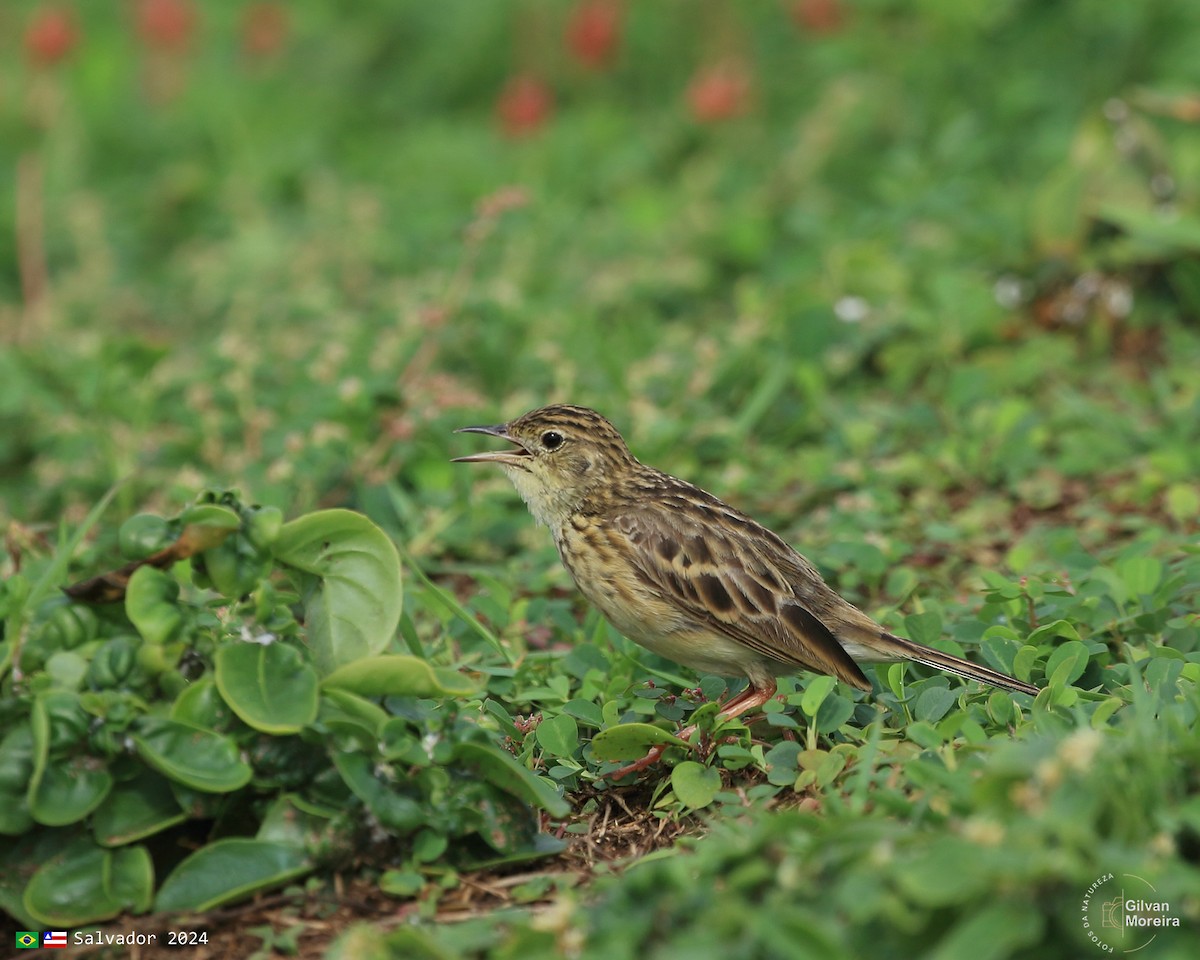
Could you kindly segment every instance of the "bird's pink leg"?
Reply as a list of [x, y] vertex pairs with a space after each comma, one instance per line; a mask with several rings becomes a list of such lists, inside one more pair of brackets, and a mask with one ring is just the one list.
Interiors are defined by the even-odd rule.
[[777, 690], [777, 683], [773, 678], [768, 680], [766, 684], [759, 686], [752, 684], [725, 704], [720, 711], [720, 715], [729, 718], [735, 717], [749, 710], [762, 706], [774, 696]]
[[[760, 687], [752, 684], [725, 704], [719, 712], [720, 716], [731, 718], [763, 705], [775, 695], [778, 686], [773, 678]], [[653, 746], [644, 757], [606, 775], [606, 779], [619, 780], [630, 774], [639, 772], [659, 761], [667, 745], [661, 744]], [[696, 725], [688, 725], [677, 734], [681, 739], [689, 740], [696, 731]]]

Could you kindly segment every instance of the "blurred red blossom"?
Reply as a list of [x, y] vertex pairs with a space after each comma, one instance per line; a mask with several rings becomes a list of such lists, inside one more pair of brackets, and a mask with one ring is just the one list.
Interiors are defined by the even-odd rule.
[[165, 50], [180, 51], [187, 47], [194, 33], [196, 25], [196, 12], [190, 0], [137, 0], [135, 11], [138, 33], [147, 45]]
[[539, 78], [531, 74], [523, 73], [510, 78], [502, 90], [497, 101], [496, 109], [504, 134], [511, 138], [519, 138], [533, 134], [543, 126], [553, 111], [553, 96], [548, 86]]
[[71, 11], [61, 7], [48, 7], [34, 11], [23, 39], [27, 56], [34, 63], [43, 66], [53, 65], [68, 56], [79, 42], [79, 32]]
[[685, 95], [693, 116], [697, 121], [708, 123], [723, 121], [743, 114], [748, 107], [752, 85], [750, 75], [744, 66], [734, 61], [726, 61], [715, 65], [703, 67], [693, 76]]
[[818, 34], [826, 34], [838, 32], [843, 26], [845, 21], [845, 11], [840, 0], [797, 0], [791, 6], [791, 15], [795, 23], [806, 31]]
[[567, 47], [575, 58], [583, 65], [591, 69], [601, 69], [609, 65], [615, 57], [620, 41], [622, 10], [617, 0], [583, 0], [572, 9], [567, 25], [565, 36]]

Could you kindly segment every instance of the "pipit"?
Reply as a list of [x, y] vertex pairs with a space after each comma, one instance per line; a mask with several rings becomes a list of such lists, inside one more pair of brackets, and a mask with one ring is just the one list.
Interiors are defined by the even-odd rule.
[[[749, 679], [747, 688], [722, 706], [721, 715], [732, 717], [765, 704], [777, 691], [776, 677], [803, 669], [833, 676], [865, 691], [873, 688], [858, 662], [913, 661], [1012, 691], [1036, 696], [1039, 688], [998, 671], [894, 635], [829, 588], [813, 565], [773, 532], [706, 491], [637, 461], [612, 423], [592, 409], [570, 405], [550, 405], [501, 425], [464, 427], [459, 432], [482, 433], [509, 441], [516, 449], [479, 453], [455, 460], [501, 464], [537, 521], [549, 527], [562, 560], [583, 595], [626, 637], [660, 655], [704, 673]], [[661, 747], [612, 775], [615, 779], [653, 763], [663, 752]]]

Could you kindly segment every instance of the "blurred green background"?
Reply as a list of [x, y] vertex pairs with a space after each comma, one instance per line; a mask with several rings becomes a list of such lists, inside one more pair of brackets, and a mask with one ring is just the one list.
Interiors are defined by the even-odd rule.
[[[0, 330], [0, 495], [11, 516], [41, 521], [86, 504], [121, 477], [126, 508], [220, 480], [287, 508], [361, 497], [363, 488], [394, 476], [434, 500], [454, 482], [445, 458], [449, 426], [508, 418], [550, 399], [599, 406], [651, 461], [768, 506], [797, 488], [864, 487], [882, 469], [909, 487], [1053, 483], [1039, 472], [1089, 475], [1153, 455], [1139, 423], [1107, 418], [1158, 382], [1162, 404], [1195, 408], [1195, 391], [1157, 360], [1194, 361], [1200, 303], [1196, 41], [1200, 14], [1191, 2], [864, 2], [608, 4], [609, 30], [579, 27], [579, 5], [562, 2], [294, 4], [6, 5], [0, 16], [0, 171]], [[1181, 444], [1150, 485], [1195, 477], [1195, 446]], [[35, 30], [50, 14], [67, 19], [57, 47]]]
[[[116, 4], [11, 1], [0, 8], [0, 416], [0, 514], [12, 543], [29, 544], [61, 520], [77, 522], [113, 483], [122, 483], [106, 527], [141, 509], [174, 513], [204, 486], [234, 487], [289, 514], [339, 504], [368, 512], [435, 573], [488, 571], [519, 597], [471, 602], [497, 622], [528, 592], [561, 612], [567, 577], [503, 478], [447, 463], [474, 446], [451, 429], [508, 419], [551, 400], [594, 405], [616, 422], [640, 458], [703, 485], [769, 523], [813, 557], [843, 592], [881, 617], [939, 609], [960, 641], [1012, 620], [1007, 604], [1029, 601], [1029, 631], [1058, 615], [1092, 643], [1094, 681], [1114, 663], [1162, 656], [1176, 665], [1157, 693], [1185, 713], [1170, 747], [1195, 758], [1196, 552], [1200, 491], [1200, 5], [1191, 0], [662, 0], [477, 0], [250, 3], [153, 0]], [[1146, 704], [1112, 753], [1155, 790], [1136, 810], [1086, 762], [1079, 776], [1111, 806], [1063, 807], [1038, 826], [1051, 848], [1071, 823], [1118, 830], [1120, 847], [1017, 869], [1024, 921], [1043, 899], [1061, 906], [1044, 930], [1086, 950], [1069, 908], [1090, 876], [1114, 862], [1193, 876], [1200, 809], [1178, 815], [1172, 803], [1197, 787], [1183, 770], [1137, 767], [1154, 736]], [[948, 929], [944, 955], [999, 935], [999, 957], [1031, 944], [1003, 910], [978, 929], [952, 926], [955, 890], [914, 918], [899, 951]], [[987, 781], [995, 800], [1049, 748], [1021, 742]], [[812, 842], [871, 876], [878, 865], [841, 825]], [[828, 935], [850, 952], [877, 928], [812, 915], [815, 956]], [[848, 885], [837, 895], [889, 927], [903, 911], [877, 891]], [[1023, 593], [1028, 578], [1086, 586], [1068, 602]], [[978, 850], [940, 860], [915, 841], [931, 876], [951, 875]], [[608, 895], [616, 918], [645, 901], [635, 884]], [[1062, 746], [1071, 728], [1045, 720], [1037, 733]], [[419, 592], [407, 608], [419, 624], [436, 621]], [[1013, 800], [998, 819], [1040, 815]], [[701, 862], [727, 871], [720, 845]], [[1007, 740], [1007, 720], [993, 713], [992, 734]]]

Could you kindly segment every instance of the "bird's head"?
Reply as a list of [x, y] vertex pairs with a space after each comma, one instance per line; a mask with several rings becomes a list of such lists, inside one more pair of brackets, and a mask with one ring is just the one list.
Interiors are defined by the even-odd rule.
[[553, 527], [563, 523], [597, 487], [609, 484], [637, 465], [620, 434], [607, 419], [589, 408], [570, 405], [551, 405], [534, 410], [510, 422], [498, 425], [465, 427], [455, 432], [480, 433], [498, 437], [513, 444], [513, 449], [485, 452], [457, 458], [453, 462], [491, 462], [502, 466], [538, 521]]

